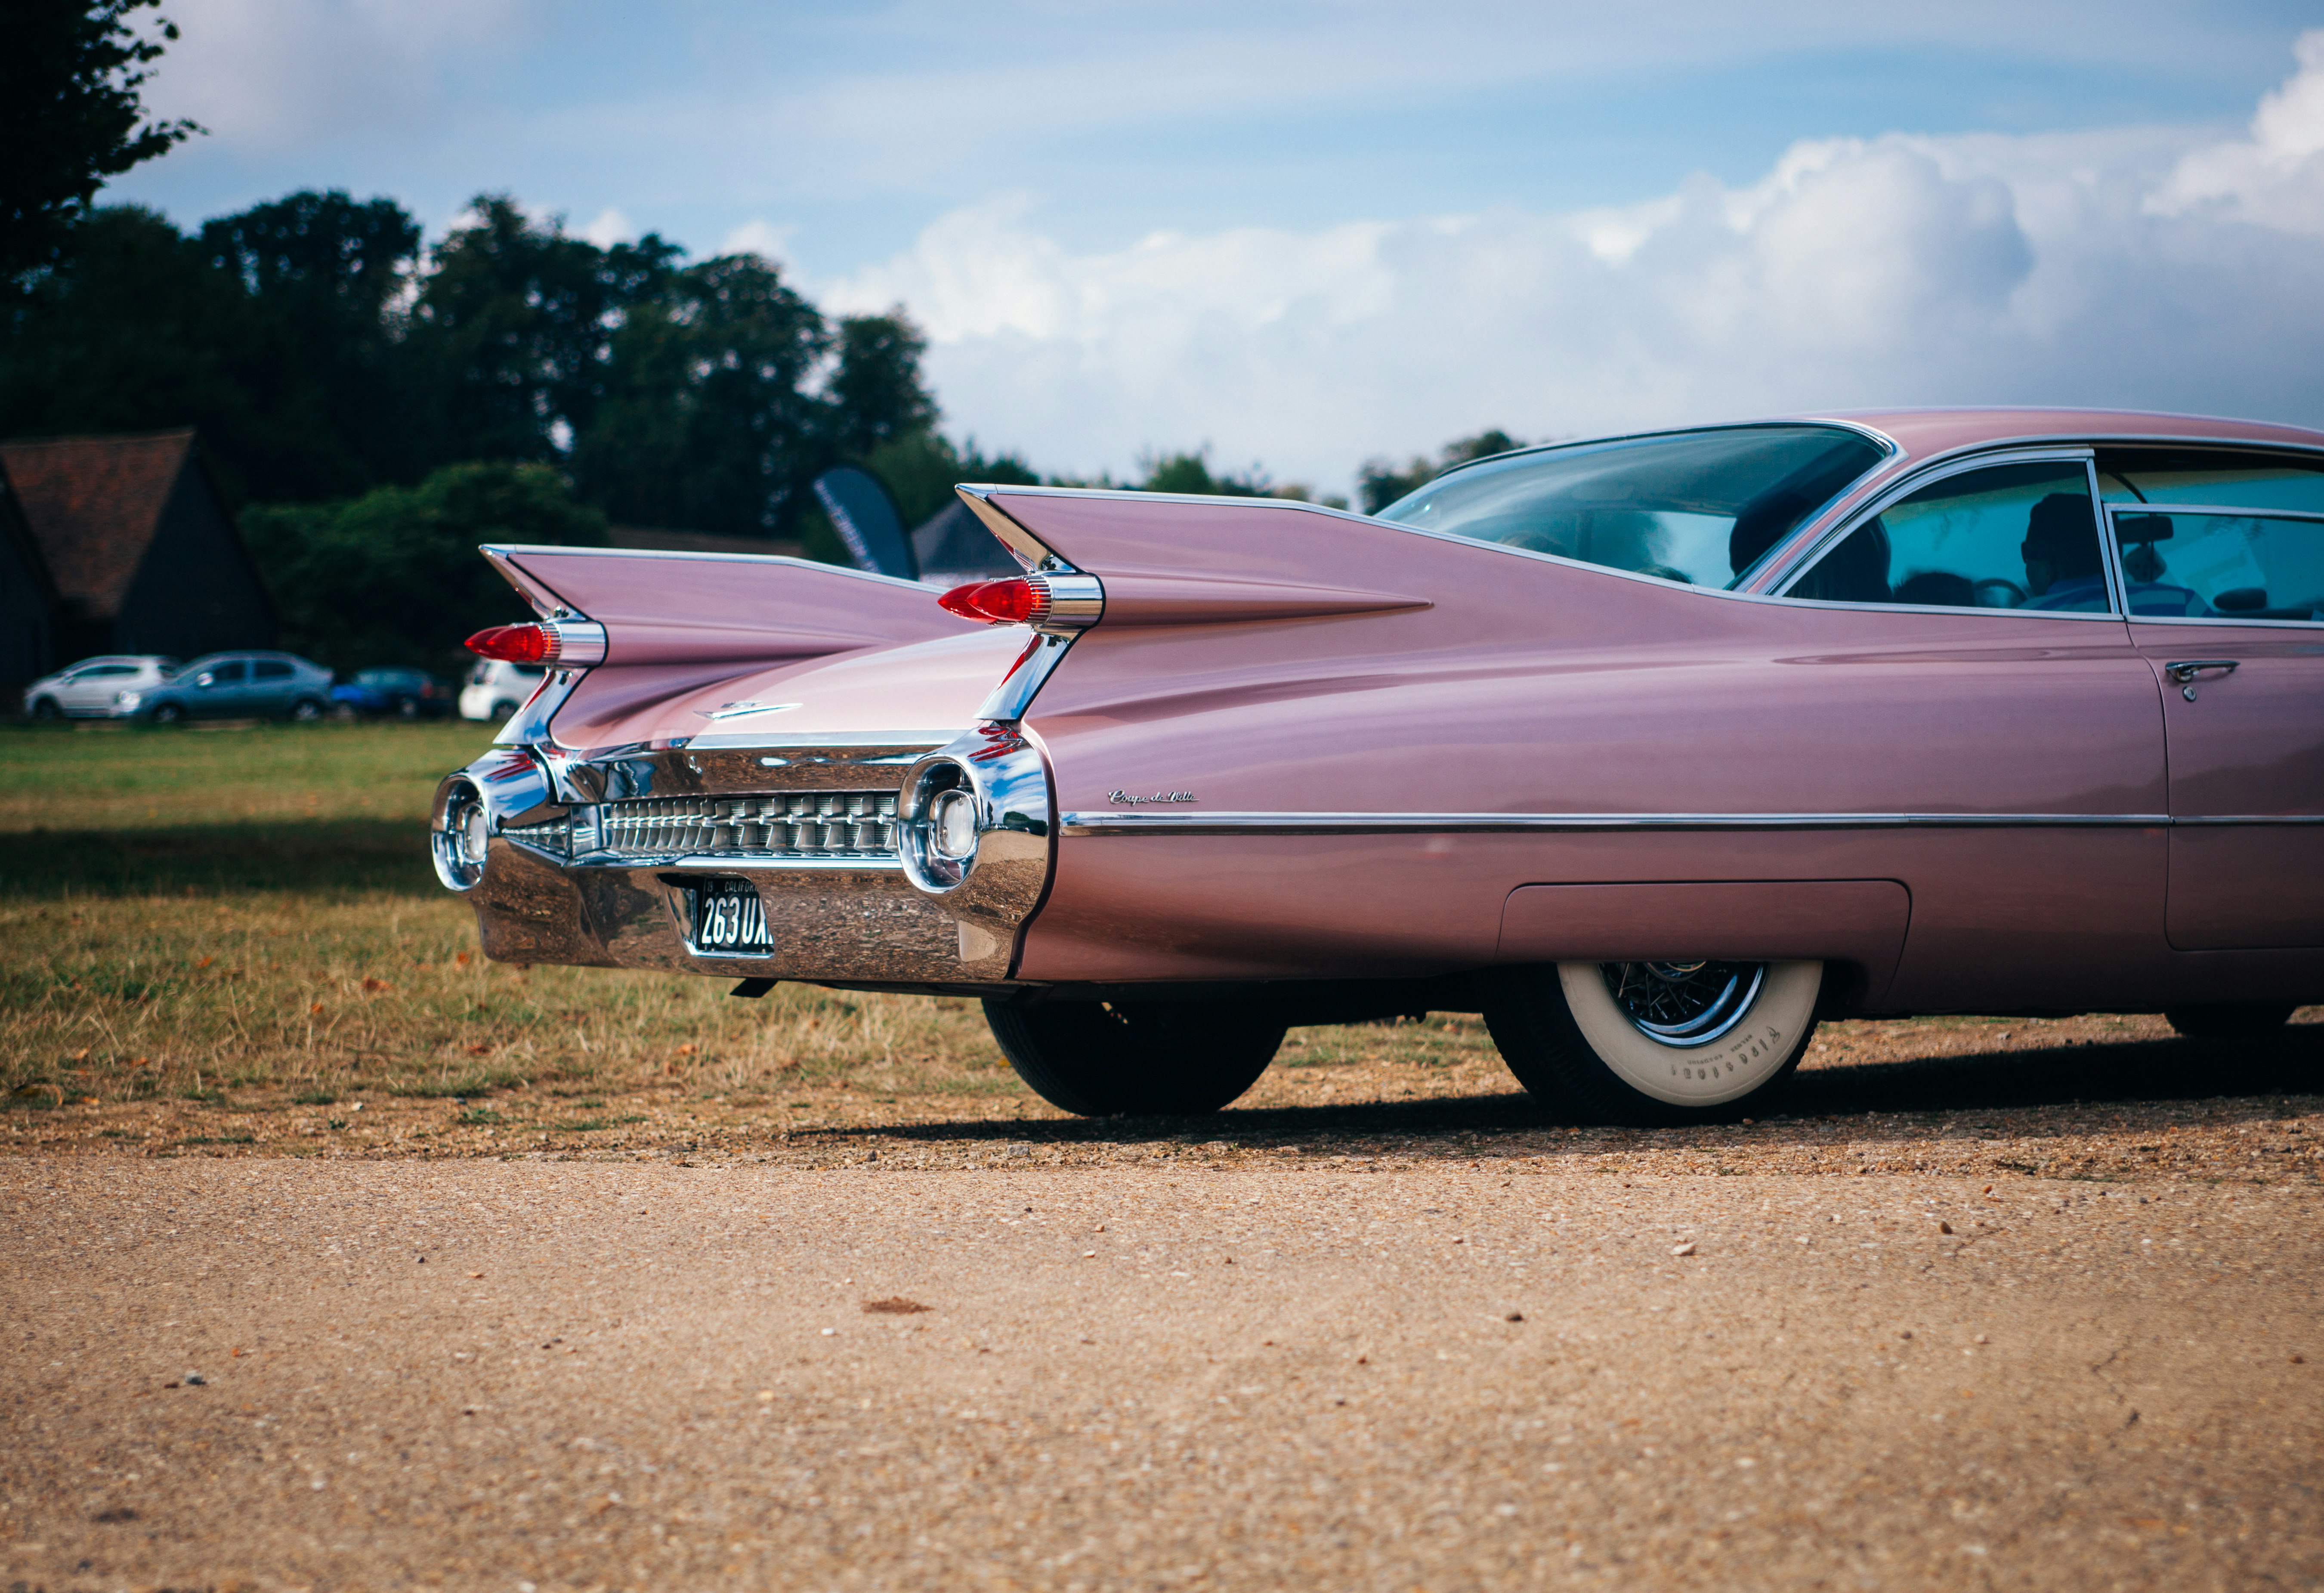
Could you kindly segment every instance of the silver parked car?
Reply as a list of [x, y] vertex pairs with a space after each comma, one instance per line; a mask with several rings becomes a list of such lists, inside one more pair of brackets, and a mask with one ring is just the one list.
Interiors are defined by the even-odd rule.
[[196, 659], [151, 690], [124, 693], [120, 700], [124, 711], [144, 721], [165, 723], [193, 718], [286, 718], [306, 722], [322, 718], [327, 710], [334, 672], [306, 659], [280, 652], [236, 652], [208, 655]]
[[23, 709], [29, 717], [41, 721], [119, 716], [131, 711], [118, 702], [123, 693], [145, 693], [159, 686], [179, 668], [179, 660], [164, 655], [102, 655], [88, 658], [32, 681], [23, 692]]

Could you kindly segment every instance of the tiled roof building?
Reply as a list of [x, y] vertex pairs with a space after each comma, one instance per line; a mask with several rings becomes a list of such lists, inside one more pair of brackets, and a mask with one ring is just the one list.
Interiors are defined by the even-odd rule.
[[194, 432], [183, 430], [135, 436], [72, 437], [0, 444], [0, 474], [44, 570], [54, 607], [46, 669], [100, 652], [171, 654], [184, 658], [228, 648], [272, 646], [276, 636], [276, 615], [265, 586], [202, 462]]
[[60, 603], [56, 588], [14, 498], [0, 478], [0, 690], [11, 691], [46, 672], [54, 663], [55, 635]]

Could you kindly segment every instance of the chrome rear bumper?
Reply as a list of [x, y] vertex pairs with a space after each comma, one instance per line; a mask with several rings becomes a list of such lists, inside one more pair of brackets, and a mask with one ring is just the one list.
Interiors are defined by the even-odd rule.
[[[497, 961], [659, 969], [733, 978], [928, 985], [989, 985], [1010, 979], [1021, 931], [1046, 891], [1055, 843], [1046, 763], [1038, 746], [1011, 726], [982, 725], [944, 744], [631, 750], [588, 759], [541, 745], [499, 750], [444, 780], [437, 795], [430, 843], [440, 879], [475, 906], [484, 953]], [[687, 885], [708, 875], [744, 879], [757, 889], [770, 944], [764, 953], [707, 950], [698, 944]], [[951, 789], [971, 792], [978, 806], [973, 855], [939, 870], [907, 863], [927, 856], [927, 802]]]

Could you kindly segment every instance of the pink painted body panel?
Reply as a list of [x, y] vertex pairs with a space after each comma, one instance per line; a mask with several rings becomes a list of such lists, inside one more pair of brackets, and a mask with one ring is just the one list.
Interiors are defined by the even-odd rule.
[[2158, 669], [2174, 659], [2229, 659], [2238, 665], [2231, 674], [2200, 678], [2191, 702], [2169, 682], [2163, 690], [2172, 815], [2175, 818], [2263, 817], [2314, 820], [2296, 824], [2174, 827], [2170, 844], [2167, 924], [2169, 942], [2183, 951], [2324, 946], [2324, 631], [2306, 627], [2181, 622], [2133, 622], [2134, 641]]

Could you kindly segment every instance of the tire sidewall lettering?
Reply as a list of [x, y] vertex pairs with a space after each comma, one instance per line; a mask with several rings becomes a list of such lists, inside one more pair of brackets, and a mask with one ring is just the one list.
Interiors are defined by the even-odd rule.
[[1614, 1000], [1596, 963], [1560, 963], [1558, 972], [1569, 1010], [1591, 1053], [1623, 1083], [1653, 1099], [1681, 1107], [1709, 1108], [1736, 1100], [1760, 1087], [1791, 1055], [1812, 1022], [1822, 969], [1818, 962], [1774, 962], [1747, 1013], [1734, 1029], [1706, 1046], [1672, 1046], [1637, 1030]]

